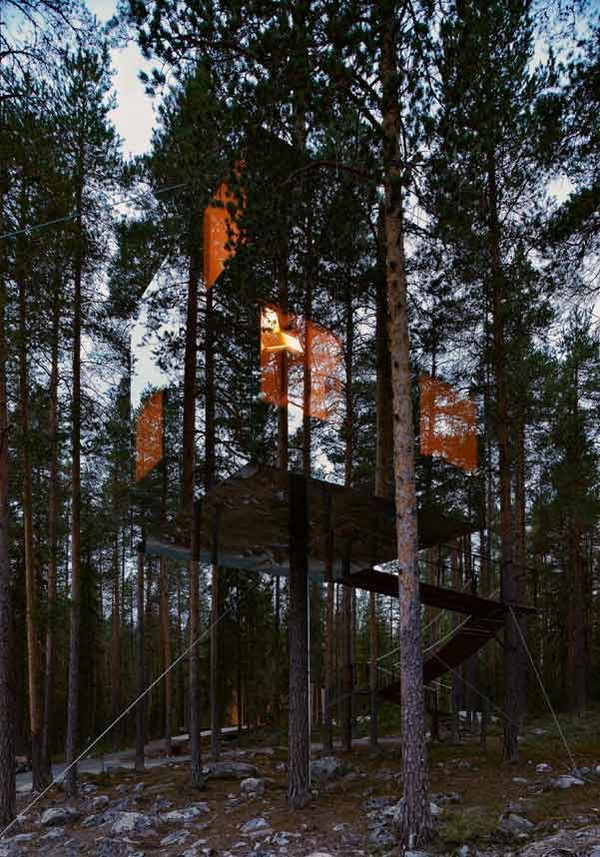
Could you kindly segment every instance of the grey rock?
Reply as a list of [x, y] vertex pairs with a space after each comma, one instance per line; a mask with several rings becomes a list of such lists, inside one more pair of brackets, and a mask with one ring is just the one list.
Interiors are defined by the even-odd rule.
[[548, 773], [552, 771], [552, 767], [549, 763], [545, 762], [544, 762], [537, 765], [536, 766], [535, 770], [539, 773]]
[[499, 821], [500, 827], [507, 832], [516, 833], [521, 833], [533, 830], [536, 826], [530, 820], [513, 812], [501, 814]]
[[175, 845], [183, 845], [192, 834], [186, 830], [180, 830], [169, 834], [160, 840], [160, 845], [164, 847]]
[[275, 832], [271, 827], [267, 827], [251, 831], [246, 833], [245, 835], [252, 840], [259, 839], [270, 836]]
[[464, 846], [460, 846], [457, 850], [457, 857], [469, 857], [470, 853], [470, 849], [468, 845], [462, 845]]
[[315, 851], [306, 856], [308, 857], [332, 857], [332, 855], [328, 852]]
[[369, 832], [367, 839], [370, 844], [380, 847], [383, 847], [394, 844], [395, 840], [392, 834], [383, 826], [377, 826]]
[[95, 857], [126, 857], [132, 853], [132, 849], [130, 845], [122, 840], [105, 837], [100, 839], [96, 840], [95, 844], [94, 853]]
[[106, 795], [99, 795], [89, 800], [89, 805], [90, 809], [95, 810], [100, 810], [104, 809], [109, 805], [110, 801], [109, 797]]
[[405, 853], [405, 857], [431, 857], [431, 853], [426, 851], [422, 851], [414, 850], [416, 851], [407, 850]]
[[134, 833], [146, 830], [152, 826], [152, 820], [148, 815], [137, 812], [117, 812], [112, 828], [112, 833], [117, 836], [130, 833]]
[[451, 792], [449, 793], [434, 793], [430, 794], [431, 801], [440, 806], [450, 803], [461, 803], [461, 797], [459, 793], [455, 792]]
[[64, 827], [53, 827], [46, 833], [40, 838], [40, 841], [50, 841], [62, 838], [66, 836], [66, 832]]
[[240, 783], [240, 789], [241, 793], [250, 796], [263, 795], [266, 789], [266, 781], [264, 778], [250, 777], [242, 780]]
[[242, 825], [240, 829], [242, 834], [249, 834], [254, 832], [268, 827], [268, 823], [264, 818], [260, 817], [256, 817], [251, 819]]
[[310, 772], [313, 780], [319, 782], [327, 782], [342, 776], [348, 771], [343, 762], [332, 756], [327, 756], [312, 761], [310, 765]]
[[59, 807], [51, 807], [45, 810], [42, 814], [40, 821], [41, 825], [47, 827], [67, 824], [77, 819], [80, 814], [78, 809], [72, 806], [67, 805]]
[[80, 790], [84, 795], [88, 795], [93, 794], [98, 791], [98, 787], [96, 784], [87, 782], [82, 784], [81, 785]]
[[224, 761], [220, 762], [211, 762], [203, 769], [209, 779], [235, 779], [242, 780], [246, 778], [259, 776], [259, 771], [255, 766], [244, 762]]
[[193, 822], [200, 816], [210, 812], [210, 808], [206, 802], [200, 802], [182, 809], [178, 809], [162, 815], [161, 819], [164, 823], [171, 824], [184, 824]]
[[557, 790], [563, 790], [568, 789], [574, 786], [584, 786], [584, 781], [577, 777], [569, 775], [563, 775], [552, 781], [551, 785]]

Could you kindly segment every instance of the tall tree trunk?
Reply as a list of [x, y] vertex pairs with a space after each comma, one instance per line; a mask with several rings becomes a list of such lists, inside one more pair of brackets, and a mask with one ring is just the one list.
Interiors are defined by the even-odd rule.
[[[119, 531], [114, 535], [115, 541], [113, 551], [113, 570], [111, 616], [110, 666], [111, 684], [111, 710], [113, 719], [117, 718], [120, 711], [121, 699], [121, 631], [123, 623], [121, 615], [120, 590]], [[122, 730], [117, 726], [113, 732], [113, 746], [115, 750], [119, 747]]]
[[[14, 669], [12, 640], [13, 632], [13, 611], [12, 576], [9, 549], [9, 505], [8, 490], [9, 468], [9, 431], [6, 374], [7, 361], [6, 328], [6, 308], [7, 298], [5, 285], [4, 262], [0, 258], [0, 825], [5, 826], [14, 820], [16, 808], [15, 763], [15, 727], [16, 717]], [[4, 202], [3, 198], [5, 178], [4, 169], [0, 174], [0, 231], [4, 231]], [[2, 124], [3, 109], [0, 105], [0, 128]]]
[[[212, 487], [215, 479], [215, 415], [214, 320], [213, 290], [209, 289], [206, 294], [205, 343], [205, 470], [204, 483], [206, 492]], [[219, 571], [216, 547], [213, 544], [213, 560], [211, 564], [211, 618], [210, 641], [210, 703], [211, 725], [211, 755], [214, 761], [220, 758], [220, 744], [221, 724], [220, 720], [219, 643], [219, 627], [218, 623], [220, 607], [219, 596]], [[218, 528], [218, 522], [214, 523], [213, 536]]]
[[[169, 670], [172, 660], [171, 647], [171, 638], [169, 592], [169, 583], [168, 566], [166, 558], [160, 557], [159, 584], [159, 595], [160, 629], [163, 671]], [[171, 722], [172, 702], [172, 674], [170, 670], [165, 674], [164, 685], [164, 716], [163, 727], [165, 747], [165, 755], [170, 757], [172, 750], [172, 726]]]
[[[348, 586], [343, 586], [342, 593], [343, 630], [342, 647], [343, 692], [342, 717], [342, 743], [345, 751], [350, 752], [352, 748], [352, 708], [353, 686], [353, 620], [352, 597], [354, 590]], [[346, 302], [345, 392], [345, 419], [344, 430], [345, 442], [344, 483], [346, 487], [351, 488], [353, 477], [354, 427], [353, 396], [353, 356], [354, 332], [351, 291], [348, 287]], [[350, 556], [343, 561], [349, 566]], [[349, 573], [349, 568], [344, 568], [344, 573]]]
[[65, 790], [68, 797], [76, 797], [78, 789], [77, 767], [73, 763], [77, 754], [79, 719], [79, 686], [81, 611], [81, 460], [80, 456], [81, 436], [81, 336], [82, 314], [83, 236], [81, 217], [82, 197], [82, 181], [78, 182], [76, 208], [78, 212], [74, 272], [72, 377], [72, 417], [71, 438], [72, 442], [71, 461], [71, 577], [70, 622], [66, 745], [65, 760], [70, 769], [65, 780]]
[[23, 519], [25, 558], [27, 658], [29, 717], [32, 767], [32, 787], [34, 792], [41, 792], [50, 783], [50, 772], [42, 752], [42, 729], [43, 715], [40, 676], [41, 646], [38, 631], [39, 619], [37, 570], [34, 552], [32, 480], [30, 447], [28, 347], [26, 286], [24, 280], [24, 273], [21, 267], [23, 250], [21, 246], [18, 259], [19, 269], [18, 283], [19, 299], [19, 379], [22, 485]]
[[[144, 554], [139, 551], [137, 561], [136, 599], [137, 615], [137, 692], [138, 696], [142, 694], [145, 688], [145, 620], [144, 585]], [[145, 768], [145, 756], [144, 752], [145, 744], [146, 718], [146, 699], [145, 697], [138, 702], [136, 709], [135, 770], [142, 773]]]
[[308, 524], [306, 478], [290, 473], [289, 478], [289, 536], [290, 544], [289, 605], [288, 624], [290, 660], [289, 679], [288, 773], [288, 804], [295, 809], [305, 806], [310, 797], [309, 784], [309, 762], [310, 758], [308, 692], [308, 605], [307, 552]]
[[[509, 396], [506, 365], [506, 284], [502, 268], [500, 242], [500, 225], [498, 211], [495, 151], [491, 150], [487, 158], [487, 181], [489, 216], [489, 244], [492, 293], [492, 333], [494, 366], [496, 389], [496, 431], [499, 454], [501, 573], [501, 588], [503, 600], [510, 606], [518, 601], [518, 579], [514, 564], [514, 530], [511, 503], [512, 465], [510, 447], [510, 419]], [[517, 763], [518, 759], [518, 737], [522, 708], [522, 660], [518, 630], [510, 609], [506, 615], [504, 630], [504, 709], [505, 713], [503, 753], [505, 762]]]
[[402, 712], [402, 768], [404, 791], [399, 830], [402, 847], [417, 848], [428, 841], [432, 835], [426, 763], [426, 740], [418, 565], [417, 504], [415, 482], [415, 461], [411, 387], [411, 377], [404, 242], [402, 187], [399, 144], [400, 124], [396, 32], [400, 30], [395, 0], [381, 0], [378, 4], [381, 33], [380, 77], [382, 84], [386, 267], [393, 394], [393, 421], [396, 522], [399, 574], [400, 656]]
[[[385, 260], [383, 256], [384, 238], [384, 212], [380, 211], [378, 228], [378, 254], [381, 258], [382, 276], [377, 280], [376, 307], [376, 446], [375, 493], [377, 497], [391, 498], [393, 494], [393, 429], [391, 415], [392, 391], [387, 315], [386, 281], [383, 275], [385, 268]], [[370, 593], [369, 616], [370, 666], [369, 675], [370, 697], [370, 746], [373, 751], [378, 748], [379, 733], [378, 716], [378, 665], [379, 647], [377, 623], [377, 597], [375, 593]]]
[[[192, 223], [192, 244], [189, 267], [186, 320], [184, 368], [183, 439], [183, 510], [190, 527], [191, 558], [188, 566], [189, 588], [189, 645], [197, 641], [199, 628], [199, 572], [197, 532], [194, 510], [195, 428], [198, 309], [198, 287], [200, 275], [200, 257], [194, 240], [198, 231]], [[205, 784], [202, 772], [201, 751], [199, 686], [199, 650], [194, 646], [189, 655], [189, 675], [188, 692], [192, 787], [201, 788]]]
[[52, 318], [49, 433], [51, 446], [50, 461], [48, 514], [48, 543], [49, 549], [47, 591], [47, 621], [45, 649], [44, 704], [42, 744], [42, 754], [50, 771], [51, 765], [51, 732], [55, 676], [55, 637], [56, 619], [55, 610], [57, 591], [58, 563], [58, 527], [60, 496], [59, 473], [58, 407], [59, 387], [59, 372], [60, 302], [59, 297], [61, 277], [57, 277]]

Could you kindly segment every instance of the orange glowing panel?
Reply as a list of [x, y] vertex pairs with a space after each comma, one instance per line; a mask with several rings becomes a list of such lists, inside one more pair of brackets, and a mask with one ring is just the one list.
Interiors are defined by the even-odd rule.
[[477, 469], [476, 404], [471, 397], [462, 395], [450, 385], [423, 373], [420, 377], [420, 448], [423, 455], [440, 457], [470, 473]]
[[[304, 414], [320, 420], [330, 420], [340, 412], [341, 403], [343, 355], [339, 340], [329, 331], [311, 321], [306, 322], [293, 316], [286, 316], [278, 307], [264, 306], [261, 313], [261, 399], [281, 408], [291, 404], [301, 409]], [[305, 395], [305, 373], [307, 369], [310, 380], [310, 391]]]
[[[206, 290], [211, 288], [224, 270], [225, 262], [235, 254], [235, 245], [239, 238], [239, 229], [237, 225], [234, 211], [240, 207], [240, 201], [230, 188], [227, 182], [223, 181], [206, 208], [204, 213], [203, 224], [203, 271]], [[240, 171], [243, 164], [236, 165], [236, 173]], [[241, 203], [243, 207], [243, 198]]]
[[136, 482], [144, 478], [163, 458], [163, 419], [164, 391], [161, 390], [150, 395], [142, 404], [137, 418], [136, 433], [136, 467], [135, 478]]

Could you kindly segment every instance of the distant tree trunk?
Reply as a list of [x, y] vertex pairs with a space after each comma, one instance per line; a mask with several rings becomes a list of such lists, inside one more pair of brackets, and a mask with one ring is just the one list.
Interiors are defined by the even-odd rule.
[[[6, 378], [7, 353], [6, 336], [6, 306], [7, 300], [3, 267], [4, 263], [0, 258], [0, 825], [5, 826], [14, 819], [16, 810], [15, 764], [15, 728], [16, 716], [14, 671], [12, 642], [13, 620], [12, 576], [9, 549], [9, 502], [8, 493], [9, 471], [9, 429]], [[3, 196], [5, 176], [0, 174], [0, 227], [3, 232], [4, 220], [4, 205]], [[3, 110], [0, 106], [0, 127]]]
[[[77, 219], [77, 243], [74, 268], [72, 379], [72, 415], [71, 438], [72, 442], [71, 461], [72, 472], [71, 479], [71, 593], [67, 717], [67, 728], [65, 760], [68, 766], [72, 765], [77, 755], [79, 716], [79, 686], [81, 611], [81, 460], [80, 456], [81, 442], [81, 336], [82, 314], [83, 233], [80, 213]], [[68, 797], [76, 797], [78, 789], [77, 766], [72, 766], [65, 779], [65, 790]], [[83, 188], [81, 179], [78, 184], [76, 210], [81, 213]]]
[[[137, 642], [138, 646], [137, 657], [137, 692], [138, 696], [142, 694], [145, 688], [145, 620], [144, 585], [144, 554], [140, 552], [137, 559], [137, 596], [136, 600], [137, 614]], [[145, 746], [146, 716], [146, 697], [138, 702], [136, 709], [136, 734], [135, 757], [135, 770], [142, 773], [145, 768], [144, 750]]]
[[[375, 496], [391, 499], [393, 495], [393, 454], [392, 393], [391, 370], [387, 324], [386, 278], [382, 275], [377, 281], [376, 304], [376, 447]], [[369, 615], [370, 665], [369, 679], [370, 691], [370, 746], [372, 750], [378, 749], [379, 731], [378, 668], [379, 645], [377, 623], [377, 597], [375, 593], [370, 593]], [[378, 248], [379, 254], [383, 253], [384, 237], [384, 212], [380, 211], [378, 230], [379, 235]], [[381, 258], [382, 274], [385, 270], [385, 258]], [[378, 555], [375, 560], [382, 559]]]
[[[189, 269], [186, 318], [184, 369], [183, 438], [183, 488], [182, 507], [190, 527], [191, 558], [188, 565], [189, 587], [189, 646], [197, 640], [199, 628], [199, 573], [197, 531], [194, 510], [195, 436], [197, 345], [198, 311], [198, 287], [200, 275], [200, 257], [195, 242], [198, 230], [193, 222]], [[202, 772], [201, 752], [199, 682], [199, 650], [194, 646], [189, 655], [188, 709], [191, 759], [191, 780], [193, 788], [202, 788], [204, 784]]]
[[55, 610], [57, 590], [58, 566], [58, 530], [60, 495], [59, 472], [58, 408], [59, 386], [59, 373], [60, 303], [59, 298], [60, 278], [58, 278], [54, 297], [52, 321], [50, 391], [49, 435], [51, 447], [50, 460], [48, 513], [48, 541], [49, 551], [47, 589], [47, 622], [45, 648], [44, 703], [42, 753], [50, 772], [51, 768], [51, 733], [55, 676], [55, 633], [56, 621]]
[[[204, 483], [206, 492], [214, 485], [216, 464], [215, 457], [215, 412], [214, 323], [215, 325], [212, 288], [206, 292], [205, 344], [205, 470]], [[219, 627], [218, 622], [220, 609], [219, 592], [219, 570], [216, 546], [213, 544], [213, 559], [211, 563], [211, 617], [210, 640], [210, 703], [211, 725], [211, 755], [214, 761], [220, 758], [220, 736], [221, 732], [220, 711], [219, 650]], [[213, 533], [219, 528], [216, 521]]]
[[288, 770], [288, 803], [294, 810], [305, 806], [310, 797], [309, 784], [309, 761], [310, 757], [309, 734], [308, 683], [307, 556], [308, 525], [306, 479], [301, 476], [289, 474], [289, 523], [290, 545], [289, 604], [288, 624], [290, 661], [289, 680]]
[[[119, 537], [118, 530], [114, 537], [112, 594], [111, 619], [110, 664], [111, 686], [111, 710], [113, 719], [117, 718], [120, 711], [121, 695], [121, 634], [122, 624], [120, 598]], [[118, 748], [122, 732], [117, 726], [113, 732], [113, 746], [115, 750]]]
[[[169, 670], [172, 660], [171, 645], [170, 611], [169, 592], [169, 579], [167, 559], [161, 556], [160, 560], [159, 583], [159, 595], [160, 629], [163, 671]], [[172, 674], [170, 670], [165, 674], [164, 685], [164, 718], [163, 727], [165, 746], [165, 755], [170, 757], [172, 750], [172, 725], [171, 721], [172, 701]]]
[[[502, 269], [495, 152], [488, 152], [487, 181], [489, 216], [489, 241], [492, 305], [492, 333], [494, 366], [496, 389], [496, 431], [499, 454], [500, 512], [500, 530], [502, 575], [501, 580], [502, 598], [510, 606], [518, 601], [518, 579], [514, 564], [514, 530], [511, 503], [511, 489], [513, 468], [510, 451], [510, 420], [509, 395], [506, 364], [506, 284]], [[523, 663], [518, 630], [511, 611], [507, 611], [504, 630], [504, 710], [507, 715], [504, 722], [504, 742], [503, 749], [504, 761], [514, 763], [518, 761], [518, 737], [522, 708], [522, 673]]]
[[[40, 640], [38, 632], [39, 618], [37, 569], [34, 552], [32, 480], [29, 419], [29, 376], [27, 351], [28, 347], [26, 286], [24, 280], [24, 272], [19, 270], [18, 282], [19, 302], [19, 383], [23, 518], [26, 591], [26, 618], [29, 716], [32, 770], [32, 787], [34, 792], [41, 792], [50, 783], [50, 772], [42, 752], [42, 730], [43, 714], [40, 678], [41, 657]], [[23, 248], [20, 248], [18, 264], [21, 268]]]
[[[462, 664], [452, 673], [451, 684], [452, 741], [456, 743], [460, 740], [460, 715], [462, 688], [461, 676]], [[458, 545], [455, 541], [451, 548], [451, 584], [452, 588], [458, 591], [462, 589], [462, 583], [460, 570], [459, 553]], [[454, 624], [458, 625], [462, 620], [459, 615], [455, 620]]]
[[586, 705], [586, 688], [587, 684], [584, 618], [585, 614], [584, 595], [585, 589], [583, 559], [581, 552], [581, 528], [574, 514], [568, 517], [564, 535], [569, 575], [566, 602], [566, 693], [568, 709], [572, 714], [583, 715]]
[[[353, 588], [343, 585], [342, 598], [343, 628], [342, 649], [343, 691], [342, 702], [342, 743], [345, 751], [350, 752], [352, 748], [352, 708], [353, 686], [353, 615], [352, 602]], [[347, 488], [352, 487], [354, 456], [354, 420], [353, 383], [354, 329], [351, 291], [348, 286], [346, 297], [346, 334], [345, 357], [345, 416], [344, 431], [345, 445], [344, 468], [344, 483]], [[343, 573], [349, 573], [350, 556], [344, 559], [346, 566]]]
[[394, 0], [381, 0], [378, 5], [381, 36], [380, 78], [382, 85], [383, 144], [387, 294], [390, 320], [389, 329], [393, 390], [393, 415], [395, 493], [399, 575], [401, 693], [402, 703], [402, 769], [404, 790], [399, 832], [402, 847], [417, 848], [429, 841], [432, 835], [426, 763], [426, 738], [421, 637], [421, 608], [419, 594], [418, 563], [417, 505], [415, 482], [414, 438], [404, 242], [402, 187], [399, 144], [400, 126], [396, 34], [401, 28]]

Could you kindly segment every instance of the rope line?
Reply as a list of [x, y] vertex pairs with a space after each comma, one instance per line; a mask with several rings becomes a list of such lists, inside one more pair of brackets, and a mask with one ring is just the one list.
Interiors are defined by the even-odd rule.
[[201, 642], [208, 637], [212, 629], [218, 625], [234, 608], [228, 608], [220, 617], [181, 654], [173, 661], [171, 665], [158, 676], [122, 713], [72, 762], [41, 792], [0, 832], [0, 839], [17, 824], [20, 818], [34, 807], [52, 788], [63, 780], [68, 772], [74, 768], [114, 727], [120, 721], [179, 663]]
[[509, 609], [518, 631], [522, 643], [524, 647], [544, 697], [566, 750], [574, 770], [578, 769], [574, 757], [555, 712], [541, 677], [517, 619], [512, 606]]

